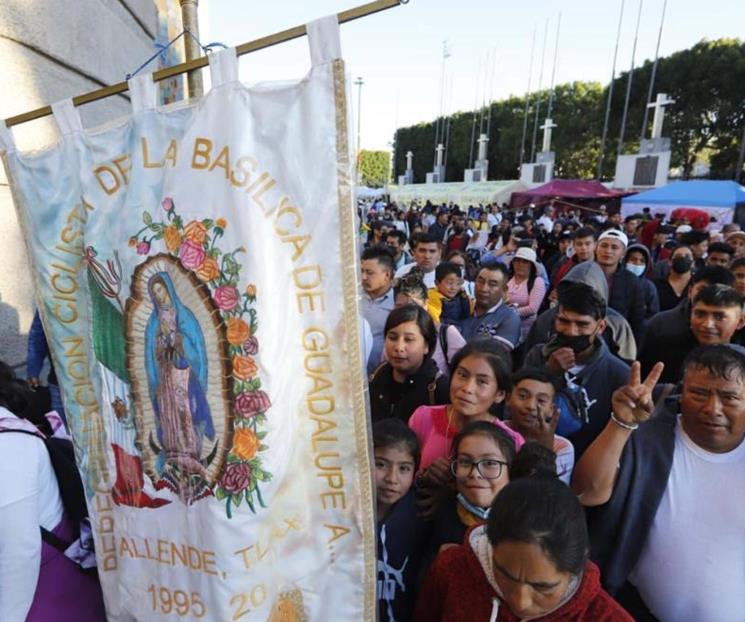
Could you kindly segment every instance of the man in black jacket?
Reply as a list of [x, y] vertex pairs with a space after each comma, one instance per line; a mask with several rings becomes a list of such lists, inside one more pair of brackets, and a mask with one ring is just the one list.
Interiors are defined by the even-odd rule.
[[599, 236], [595, 256], [596, 261], [602, 269], [608, 282], [609, 288], [608, 306], [616, 310], [627, 319], [634, 334], [638, 348], [643, 343], [644, 329], [644, 294], [641, 282], [635, 275], [624, 269], [621, 264], [628, 245], [628, 238], [623, 232], [615, 229], [608, 229]]
[[692, 277], [687, 298], [672, 309], [656, 314], [648, 323], [646, 333], [646, 344], [641, 350], [639, 358], [643, 374], [648, 374], [656, 362], [661, 361], [666, 364], [660, 382], [677, 383], [680, 379], [680, 372], [683, 358], [696, 344], [690, 329], [691, 308], [692, 302], [699, 293], [708, 286], [719, 284], [732, 287], [735, 279], [730, 271], [720, 266], [707, 266], [696, 271]]

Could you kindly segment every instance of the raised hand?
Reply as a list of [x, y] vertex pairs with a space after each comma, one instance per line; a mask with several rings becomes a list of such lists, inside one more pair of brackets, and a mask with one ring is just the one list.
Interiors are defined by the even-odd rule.
[[544, 446], [553, 451], [554, 438], [560, 415], [558, 407], [553, 402], [549, 407], [544, 410], [539, 410], [537, 421], [535, 428], [536, 434], [535, 440]]
[[635, 361], [631, 366], [629, 383], [616, 390], [612, 396], [612, 407], [614, 416], [620, 421], [628, 425], [636, 425], [649, 419], [653, 413], [654, 405], [652, 397], [652, 393], [659, 380], [665, 364], [659, 362], [654, 366], [642, 383], [641, 376], [641, 367], [639, 362]]

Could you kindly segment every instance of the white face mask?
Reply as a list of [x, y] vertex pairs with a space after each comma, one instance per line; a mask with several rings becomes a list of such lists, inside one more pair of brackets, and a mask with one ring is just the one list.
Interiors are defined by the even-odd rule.
[[643, 275], [646, 269], [646, 265], [635, 265], [626, 263], [626, 269], [638, 277]]

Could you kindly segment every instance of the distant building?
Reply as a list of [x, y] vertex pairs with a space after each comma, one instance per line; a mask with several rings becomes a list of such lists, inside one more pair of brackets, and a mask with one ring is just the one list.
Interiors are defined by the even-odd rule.
[[[50, 2], [46, 0], [23, 0], [23, 2], [0, 2], [0, 108], [0, 118], [4, 119], [56, 101], [122, 81], [157, 50], [155, 43], [165, 43], [181, 31], [179, 0], [121, 0], [106, 2], [99, 0], [77, 0], [73, 2]], [[0, 358], [24, 372], [26, 340], [34, 306], [29, 265], [5, 173], [0, 166]], [[23, 150], [43, 148], [57, 140], [56, 126], [50, 117], [13, 127], [16, 144]], [[84, 127], [91, 127], [130, 113], [129, 98], [121, 95], [83, 106], [81, 112]], [[180, 99], [180, 78], [167, 82], [162, 93], [166, 101]], [[165, 62], [169, 65], [181, 62], [183, 48], [179, 46], [168, 53]], [[159, 68], [156, 64], [147, 70]]]

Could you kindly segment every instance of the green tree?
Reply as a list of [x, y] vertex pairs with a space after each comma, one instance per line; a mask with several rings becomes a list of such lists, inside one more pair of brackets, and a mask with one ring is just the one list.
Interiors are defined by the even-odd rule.
[[384, 186], [389, 179], [390, 173], [390, 154], [386, 151], [379, 151], [361, 150], [359, 154], [359, 172], [362, 185], [374, 188], [378, 188]]
[[[738, 39], [722, 39], [715, 41], [701, 41], [693, 47], [659, 59], [654, 94], [665, 92], [677, 102], [667, 109], [664, 134], [672, 139], [672, 167], [680, 167], [685, 178], [689, 176], [697, 159], [705, 159], [711, 166], [710, 176], [714, 178], [733, 178], [745, 121], [745, 44]], [[600, 141], [608, 89], [597, 83], [575, 82], [556, 86], [551, 116], [558, 127], [554, 132], [552, 148], [556, 153], [557, 177], [591, 178], [596, 176], [600, 150]], [[526, 98], [513, 96], [507, 99], [491, 103], [488, 152], [490, 179], [514, 179], [519, 177], [521, 142]], [[396, 145], [395, 178], [404, 172], [406, 151], [414, 152], [414, 180], [421, 183], [434, 164], [434, 121], [397, 129], [394, 139]], [[449, 118], [449, 143], [446, 174], [446, 181], [462, 181], [464, 168], [469, 168], [474, 122], [476, 116], [475, 139], [486, 126], [479, 113], [457, 112]], [[652, 62], [648, 61], [636, 69], [634, 73], [623, 147], [625, 153], [635, 152], [639, 146]], [[612, 178], [617, 158], [620, 128], [628, 76], [627, 71], [615, 79], [602, 179]], [[530, 95], [528, 129], [524, 146], [526, 162], [530, 159], [536, 106], [540, 99], [539, 126], [547, 113], [548, 90]], [[653, 115], [649, 114], [645, 134], [648, 138]], [[542, 132], [538, 130], [536, 151], [540, 150]]]

